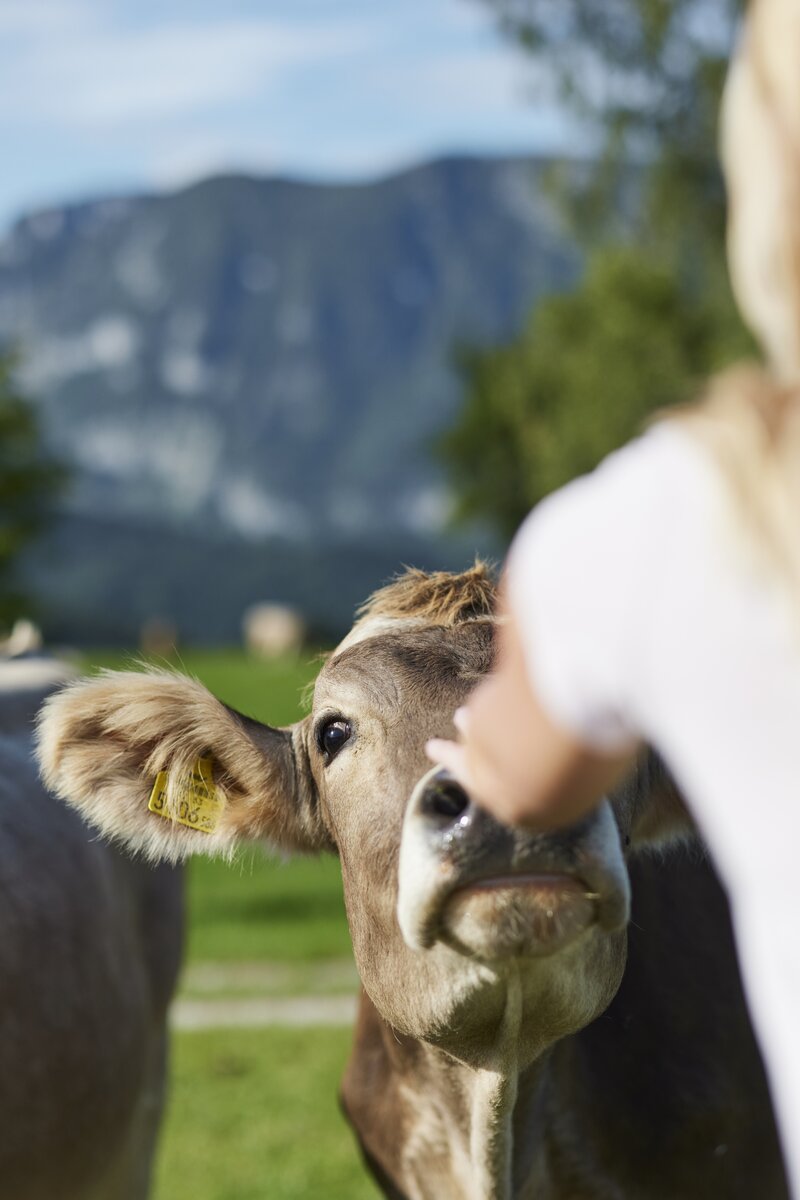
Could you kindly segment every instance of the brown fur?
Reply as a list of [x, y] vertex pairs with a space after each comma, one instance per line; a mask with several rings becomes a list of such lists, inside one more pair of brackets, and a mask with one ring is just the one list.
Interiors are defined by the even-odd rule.
[[430, 624], [452, 626], [471, 619], [490, 617], [494, 614], [496, 601], [496, 585], [493, 572], [486, 562], [477, 559], [472, 568], [459, 574], [444, 572], [427, 573], [415, 568], [409, 568], [390, 583], [373, 593], [359, 609], [355, 628], [367, 621], [377, 617], [391, 619], [414, 618], [423, 620]]

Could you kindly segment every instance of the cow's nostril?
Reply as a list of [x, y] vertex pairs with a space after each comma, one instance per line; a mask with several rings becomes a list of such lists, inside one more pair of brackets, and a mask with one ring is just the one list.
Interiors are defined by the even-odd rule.
[[421, 810], [427, 815], [449, 822], [457, 820], [469, 807], [469, 797], [462, 787], [453, 780], [441, 780], [433, 783], [426, 789], [421, 801]]

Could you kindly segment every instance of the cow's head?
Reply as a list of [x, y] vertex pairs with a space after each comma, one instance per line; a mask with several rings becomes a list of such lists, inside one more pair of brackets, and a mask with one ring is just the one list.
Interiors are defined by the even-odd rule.
[[[583, 1026], [608, 1004], [622, 975], [629, 892], [624, 849], [639, 839], [656, 837], [675, 814], [670, 789], [629, 786], [578, 827], [547, 836], [513, 833], [495, 823], [450, 779], [427, 764], [423, 748], [428, 737], [452, 735], [452, 713], [492, 663], [494, 588], [483, 566], [460, 575], [409, 573], [373, 597], [350, 634], [331, 656], [317, 678], [311, 714], [289, 729], [268, 728], [225, 707], [194, 680], [164, 672], [110, 673], [70, 686], [48, 702], [40, 722], [40, 754], [45, 781], [104, 832], [152, 858], [177, 859], [193, 852], [230, 853], [243, 842], [263, 840], [288, 851], [333, 851], [340, 856], [349, 925], [361, 978], [377, 1009], [395, 1029], [441, 1045], [467, 1062], [490, 1063], [512, 990], [524, 1016], [520, 1060], [527, 1061], [558, 1037]], [[202, 832], [148, 811], [155, 777], [164, 771], [162, 808], [179, 810], [182, 786], [201, 756], [212, 760], [219, 811], [213, 814], [214, 831]]]

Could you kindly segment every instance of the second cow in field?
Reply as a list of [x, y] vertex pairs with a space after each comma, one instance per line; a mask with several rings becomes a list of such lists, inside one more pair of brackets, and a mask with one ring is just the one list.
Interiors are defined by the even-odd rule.
[[183, 902], [181, 872], [137, 862], [97, 837], [78, 816], [43, 790], [32, 754], [33, 719], [44, 697], [70, 673], [53, 659], [0, 659], [0, 1200], [146, 1200], [165, 1094], [167, 1049], [167, 1010], [176, 982], [182, 948]]
[[724, 899], [698, 847], [648, 854], [649, 845], [666, 842], [686, 821], [679, 800], [653, 759], [645, 760], [636, 778], [581, 825], [553, 835], [514, 834], [491, 821], [450, 778], [428, 768], [423, 751], [426, 738], [451, 734], [453, 712], [492, 662], [494, 591], [484, 571], [478, 568], [461, 576], [409, 574], [377, 595], [319, 674], [310, 715], [287, 730], [265, 727], [226, 708], [195, 682], [164, 673], [112, 675], [71, 687], [50, 703], [41, 730], [41, 758], [48, 783], [104, 831], [155, 860], [196, 852], [231, 853], [243, 842], [261, 839], [287, 850], [338, 852], [355, 955], [364, 987], [353, 1053], [343, 1084], [342, 1100], [366, 1159], [387, 1196], [416, 1200], [752, 1200], [785, 1200], [786, 1190], [765, 1081], [744, 1008]]

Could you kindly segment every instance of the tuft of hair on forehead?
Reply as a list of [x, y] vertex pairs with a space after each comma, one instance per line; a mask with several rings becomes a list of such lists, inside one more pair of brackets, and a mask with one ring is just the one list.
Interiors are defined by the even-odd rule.
[[426, 572], [416, 568], [408, 568], [389, 583], [372, 594], [358, 610], [356, 627], [365, 621], [377, 618], [393, 619], [412, 618], [428, 621], [432, 624], [451, 626], [471, 620], [492, 617], [495, 611], [496, 597], [496, 579], [490, 565], [478, 559], [471, 568], [461, 573], [439, 572]]

